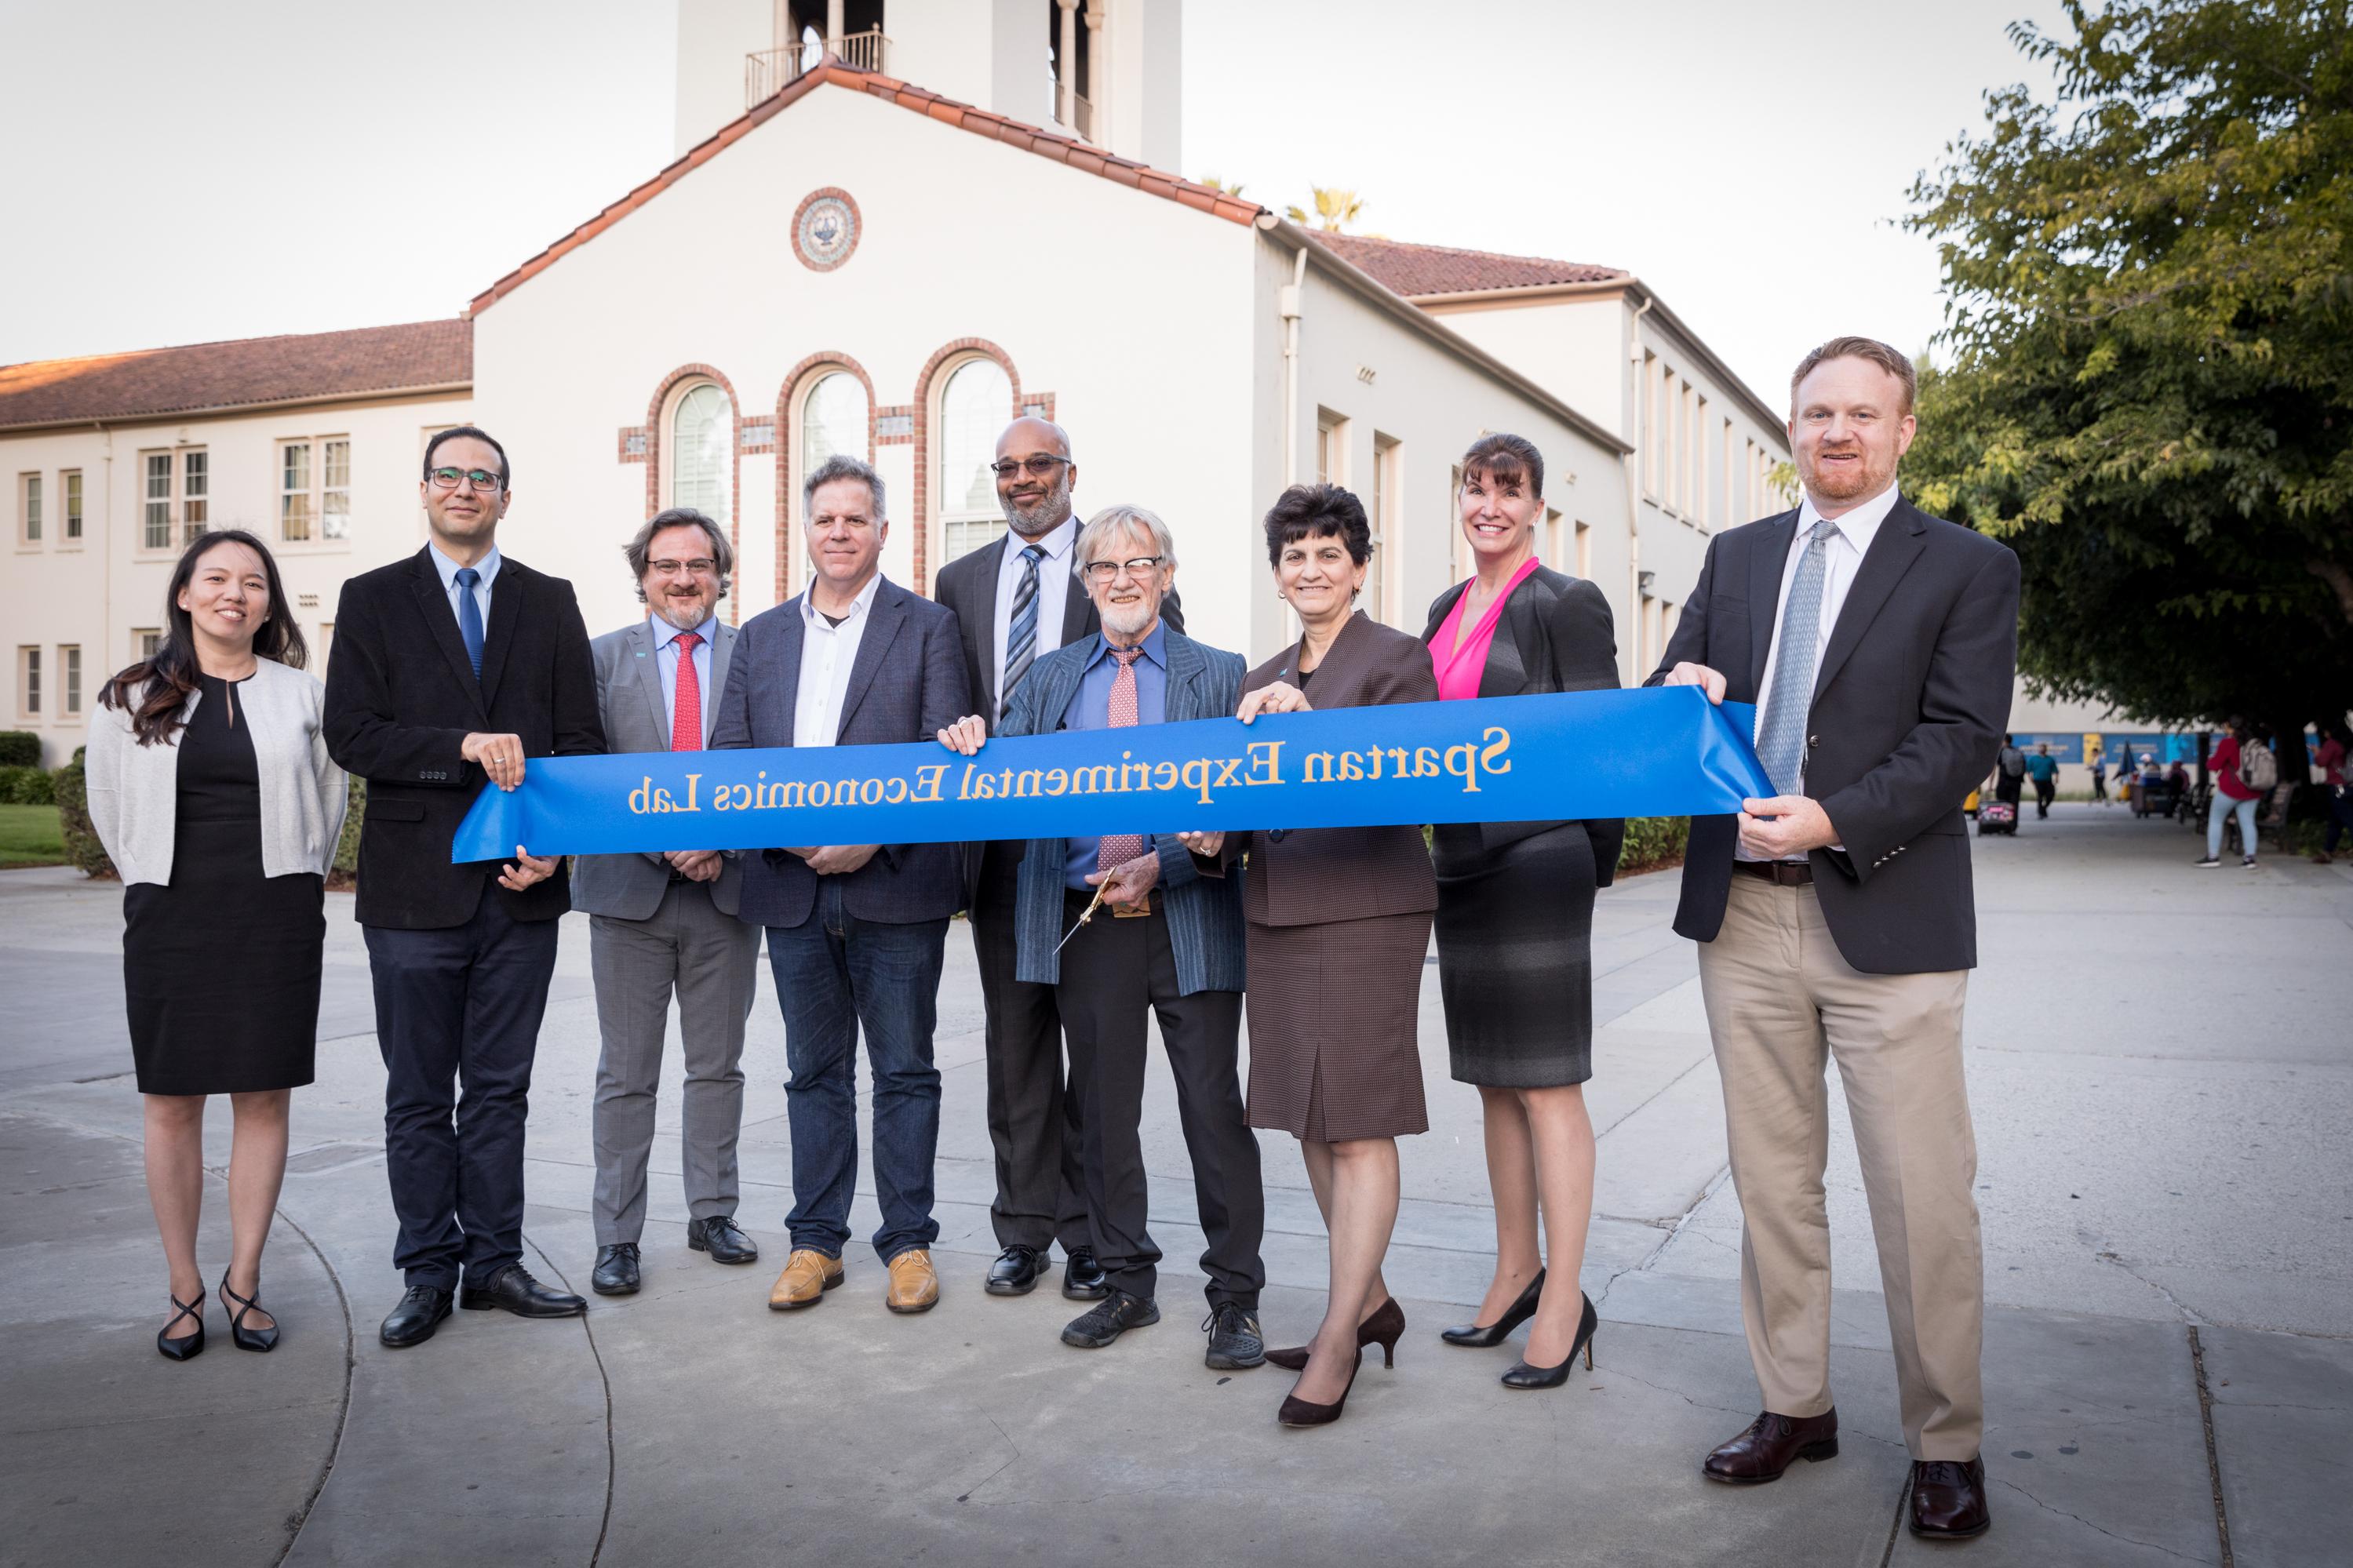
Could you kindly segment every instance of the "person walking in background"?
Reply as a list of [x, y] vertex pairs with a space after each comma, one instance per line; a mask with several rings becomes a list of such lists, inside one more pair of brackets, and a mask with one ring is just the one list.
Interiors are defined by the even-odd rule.
[[2346, 781], [2347, 742], [2353, 735], [2340, 717], [2325, 730], [2314, 761], [2322, 771], [2330, 813], [2323, 847], [2311, 857], [2316, 864], [2330, 865], [2341, 838], [2353, 825], [2353, 793], [2348, 793]]
[[[881, 1216], [871, 1241], [889, 1275], [883, 1304], [893, 1313], [925, 1312], [939, 1300], [930, 1248], [939, 1231], [933, 1211], [941, 1089], [933, 1048], [947, 924], [963, 903], [961, 849], [948, 843], [771, 847], [744, 857], [739, 918], [766, 929], [769, 958], [785, 1028], [794, 1205], [787, 1217], [791, 1251], [767, 1303], [777, 1311], [809, 1307], [847, 1278], [842, 1257], [859, 1168], [855, 1055], [862, 1034], [871, 1073], [872, 1170]], [[882, 744], [927, 739], [968, 710], [955, 613], [884, 579], [879, 566], [889, 529], [884, 482], [866, 462], [836, 454], [803, 479], [806, 542], [813, 571], [805, 592], [743, 624], [711, 745], [725, 749]]]
[[537, 1319], [583, 1313], [583, 1298], [541, 1285], [522, 1264], [526, 1116], [533, 1066], [570, 885], [563, 859], [517, 850], [513, 862], [451, 863], [453, 837], [485, 781], [510, 791], [522, 781], [527, 758], [601, 753], [605, 744], [589, 643], [571, 584], [501, 555], [495, 534], [513, 499], [504, 449], [475, 426], [440, 431], [427, 446], [420, 487], [429, 541], [415, 556], [348, 580], [341, 595], [326, 694], [325, 731], [335, 761], [369, 783], [355, 906], [368, 950], [385, 1083], [386, 1171], [399, 1230], [395, 1256], [407, 1289], [379, 1331], [385, 1346], [404, 1349], [429, 1339], [455, 1304]]
[[1976, 1152], [1962, 1054], [1962, 1008], [1977, 951], [1968, 837], [1960, 804], [1997, 752], [2013, 689], [2021, 571], [2016, 554], [1985, 535], [1928, 516], [1901, 499], [1896, 468], [1915, 432], [1913, 362], [1883, 342], [1847, 336], [1810, 353], [1792, 374], [1789, 433], [1804, 500], [1796, 511], [1715, 534], [1652, 684], [1698, 684], [1712, 700], [1757, 701], [1757, 755], [1777, 792], [1734, 816], [1694, 816], [1674, 929], [1697, 942], [1701, 982], [1723, 1086], [1733, 1176], [1743, 1211], [1742, 1314], [1765, 1407], [1754, 1422], [1705, 1458], [1703, 1474], [1727, 1484], [1773, 1482], [1793, 1463], [1835, 1456], [1839, 1427], [1830, 1384], [1831, 1243], [1823, 1182], [1830, 1135], [1825, 1057], [1836, 1057], [1878, 1247], [1905, 1443], [1913, 1463], [1907, 1513], [1915, 1535], [1952, 1540], [1982, 1534], [1991, 1521], [1981, 1455], [1983, 1271], [1974, 1184]]
[[[1327, 1229], [1330, 1276], [1324, 1315], [1312, 1343], [1267, 1357], [1302, 1374], [1278, 1412], [1284, 1426], [1319, 1426], [1339, 1419], [1366, 1344], [1379, 1343], [1388, 1365], [1406, 1321], [1380, 1273], [1401, 1197], [1397, 1138], [1429, 1131], [1416, 1022], [1438, 889], [1419, 828], [1391, 826], [1225, 834], [1219, 852], [1229, 865], [1249, 855], [1242, 900], [1248, 926], [1249, 1124], [1294, 1137]], [[1251, 725], [1270, 715], [1438, 700], [1428, 647], [1356, 609], [1374, 548], [1364, 505], [1346, 489], [1322, 484], [1288, 489], [1265, 516], [1264, 528], [1278, 595], [1301, 619], [1301, 640], [1244, 677], [1238, 718]]]
[[2209, 765], [2214, 786], [2210, 806], [2205, 855], [2193, 864], [2200, 869], [2220, 866], [2227, 817], [2236, 814], [2244, 869], [2257, 866], [2257, 807], [2262, 799], [2277, 783], [2276, 761], [2268, 745], [2255, 736], [2247, 721], [2234, 714], [2227, 721], [2225, 736], [2213, 752]]
[[[676, 996], [685, 1079], [681, 1105], [681, 1163], [688, 1213], [687, 1247], [725, 1265], [755, 1263], [758, 1247], [734, 1223], [739, 1196], [737, 1156], [744, 1084], [740, 1058], [756, 985], [760, 928], [737, 920], [742, 868], [735, 855], [706, 850], [581, 857], [576, 867], [574, 905], [590, 915], [591, 965], [601, 1037], [594, 1113], [596, 1259], [590, 1283], [597, 1294], [627, 1295], [638, 1289], [648, 1170], [671, 1001]], [[704, 749], [716, 719], [738, 632], [717, 616], [735, 563], [726, 532], [700, 510], [676, 509], [657, 514], [622, 548], [649, 616], [592, 642], [604, 734], [612, 752], [697, 752]]]
[[2089, 752], [2086, 759], [2093, 799], [2105, 806], [2110, 804], [2106, 784], [2106, 766], [2104, 752], [2095, 751]]
[[2021, 805], [2024, 780], [2029, 773], [2026, 754], [2015, 743], [2014, 736], [2005, 735], [1994, 763], [1995, 797], [2016, 811]]
[[[1452, 1078], [1478, 1087], [1498, 1247], [1495, 1271], [1474, 1321], [1442, 1331], [1450, 1344], [1492, 1348], [1533, 1317], [1525, 1358], [1501, 1375], [1508, 1388], [1560, 1386], [1579, 1350], [1588, 1354], [1598, 1319], [1579, 1283], [1592, 1205], [1597, 1146], [1582, 1086], [1591, 1076], [1591, 921], [1597, 889], [1612, 882], [1624, 835], [1621, 819], [1437, 825], [1432, 835], [1439, 898], [1435, 926]], [[1617, 688], [1613, 622], [1606, 597], [1594, 584], [1544, 568], [1535, 555], [1535, 531], [1546, 513], [1542, 454], [1521, 437], [1484, 436], [1461, 458], [1457, 522], [1474, 556], [1474, 574], [1433, 602], [1425, 633], [1442, 700]]]
[[286, 1165], [291, 1089], [313, 1082], [324, 934], [323, 889], [346, 815], [346, 781], [322, 737], [322, 686], [304, 669], [308, 648], [267, 546], [243, 530], [205, 533], [183, 552], [167, 586], [162, 646], [105, 683], [92, 714], [85, 763], [90, 817], [124, 887], [124, 978], [136, 1081], [143, 1098], [147, 1184], [169, 1270], [172, 1316], [155, 1341], [164, 1357], [184, 1362], [205, 1349], [206, 1280], [195, 1256], [204, 1184], [203, 1119], [207, 1096], [229, 1094], [235, 1122], [227, 1175], [232, 1256], [218, 1289], [237, 1348], [267, 1352], [280, 1337], [276, 1319], [259, 1306], [260, 1263]]
[[2050, 806], [2055, 799], [2058, 761], [2050, 754], [2048, 742], [2038, 742], [2034, 753], [2025, 758], [2025, 769], [2033, 784], [2037, 797], [2037, 819], [2047, 819]]

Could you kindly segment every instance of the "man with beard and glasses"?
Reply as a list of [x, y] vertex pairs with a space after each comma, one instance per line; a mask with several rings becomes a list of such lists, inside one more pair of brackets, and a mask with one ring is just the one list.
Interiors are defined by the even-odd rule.
[[[594, 1103], [594, 1223], [598, 1248], [590, 1283], [597, 1294], [624, 1295], [638, 1290], [649, 1160], [672, 995], [676, 994], [684, 1070], [681, 1136], [688, 1247], [726, 1265], [756, 1262], [758, 1248], [733, 1222], [739, 1196], [736, 1151], [745, 1081], [739, 1063], [754, 993], [761, 928], [738, 921], [741, 859], [717, 851], [670, 851], [581, 857], [575, 878], [574, 906], [590, 914], [591, 958], [602, 1042]], [[726, 532], [700, 510], [675, 508], [652, 517], [623, 549], [649, 616], [592, 642], [604, 730], [611, 752], [694, 752], [705, 749], [714, 726], [738, 632], [717, 616], [734, 563]]]
[[[1059, 1239], [1065, 1254], [1063, 1293], [1071, 1300], [1100, 1300], [1109, 1288], [1092, 1251], [1079, 1167], [1081, 1107], [1065, 1090], [1061, 1027], [1051, 986], [1022, 982], [1016, 973], [1017, 878], [1025, 846], [1018, 841], [966, 845], [964, 855], [965, 891], [986, 1010], [987, 1116], [995, 1158], [994, 1229], [1003, 1252], [987, 1272], [986, 1289], [994, 1295], [1027, 1295], [1048, 1269], [1050, 1247]], [[1099, 630], [1098, 614], [1071, 563], [1079, 528], [1071, 500], [1079, 475], [1067, 431], [1048, 420], [1023, 416], [1008, 426], [997, 440], [993, 471], [1008, 532], [940, 569], [937, 601], [957, 614], [969, 690], [989, 731], [994, 733], [1029, 669], [1045, 656]], [[1183, 619], [1173, 591], [1162, 607], [1163, 619], [1181, 633]]]
[[1974, 1140], [1962, 1057], [1963, 1005], [1977, 951], [1965, 801], [2001, 747], [2012, 689], [2021, 574], [2017, 556], [1994, 540], [1923, 513], [1898, 494], [1897, 464], [1914, 438], [1915, 370], [1905, 355], [1876, 340], [1841, 336], [1808, 354], [1792, 376], [1788, 430], [1805, 497], [1796, 510], [1717, 534], [1651, 685], [1699, 685], [1710, 700], [1757, 702], [1756, 752], [1777, 793], [1732, 816], [1694, 817], [1675, 931], [1694, 940], [1725, 1106], [1732, 1172], [1743, 1211], [1742, 1314], [1765, 1408], [1750, 1426], [1706, 1456], [1703, 1474], [1727, 1484], [1773, 1482], [1797, 1459], [1825, 1460], [1839, 1450], [1830, 1382], [1831, 1247], [1823, 1181], [1829, 1138], [1825, 1057], [1837, 1059], [1877, 1243], [1911, 1474], [1908, 1521], [1917, 1536], [1964, 1539], [1988, 1529], [1980, 1367], [1983, 1288]]

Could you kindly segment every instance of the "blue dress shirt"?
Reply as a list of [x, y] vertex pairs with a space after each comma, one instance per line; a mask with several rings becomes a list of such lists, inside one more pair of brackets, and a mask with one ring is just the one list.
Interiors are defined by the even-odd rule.
[[[472, 590], [486, 636], [489, 626], [493, 581], [500, 568], [501, 557], [495, 544], [483, 558], [473, 564], [480, 579]], [[439, 577], [453, 616], [459, 616], [459, 595], [461, 591], [454, 580], [461, 566], [439, 550], [438, 544], [428, 543], [428, 553]]]
[[[676, 677], [679, 651], [675, 641], [681, 631], [659, 616], [649, 616], [649, 623], [652, 632], [657, 665], [662, 690], [665, 715], [674, 734], [676, 712]], [[718, 627], [715, 614], [693, 630], [702, 640], [693, 650], [701, 702], [703, 741], [711, 734], [717, 710], [718, 695], [712, 689], [712, 647]]]
[[[1108, 729], [1108, 705], [1120, 667], [1108, 643], [1099, 640], [1097, 647], [1063, 716], [1061, 727], [1069, 731]], [[1143, 643], [1143, 656], [1134, 661], [1139, 726], [1165, 722], [1167, 674], [1164, 623], [1156, 623]], [[1084, 879], [1097, 870], [1099, 837], [1074, 837], [1068, 840], [1066, 887], [1083, 892], [1093, 891]]]

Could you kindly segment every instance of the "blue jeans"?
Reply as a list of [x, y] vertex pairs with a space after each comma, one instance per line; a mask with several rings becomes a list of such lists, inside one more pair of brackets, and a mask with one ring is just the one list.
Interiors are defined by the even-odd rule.
[[2219, 858], [2223, 840], [2225, 818], [2233, 811], [2238, 814], [2242, 855], [2251, 858], [2257, 853], [2256, 816], [2258, 800], [2251, 799], [2232, 801], [2218, 787], [2212, 795], [2207, 834], [2207, 854], [2210, 858]]
[[791, 1246], [838, 1258], [845, 1242], [859, 1163], [854, 1063], [862, 1026], [872, 1079], [873, 1170], [882, 1219], [872, 1243], [882, 1260], [932, 1244], [939, 1230], [931, 1210], [942, 1089], [932, 1051], [947, 920], [900, 924], [862, 921], [843, 912], [840, 878], [821, 878], [811, 915], [799, 927], [767, 927], [769, 958], [786, 1031], [787, 1102], [795, 1203], [787, 1219]]

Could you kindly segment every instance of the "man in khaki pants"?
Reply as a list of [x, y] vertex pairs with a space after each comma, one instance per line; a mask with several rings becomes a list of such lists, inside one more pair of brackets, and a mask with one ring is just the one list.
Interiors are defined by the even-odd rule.
[[1899, 497], [1895, 469], [1914, 434], [1914, 369], [1902, 353], [1872, 339], [1836, 338], [1807, 356], [1793, 376], [1789, 432], [1805, 495], [1799, 510], [1718, 534], [1651, 684], [1702, 685], [1710, 698], [1757, 703], [1757, 752], [1778, 792], [1735, 816], [1694, 818], [1675, 931], [1700, 942], [1700, 974], [1725, 1094], [1732, 1171], [1744, 1212], [1742, 1309], [1765, 1409], [1749, 1427], [1709, 1454], [1703, 1473], [1730, 1484], [1774, 1481], [1795, 1460], [1834, 1457], [1837, 1427], [1829, 1379], [1831, 1252], [1823, 1184], [1829, 1131], [1824, 1054], [1837, 1057], [1873, 1217], [1913, 1471], [1910, 1529], [1923, 1537], [1969, 1538], [1989, 1526], [1979, 1446], [1982, 1266], [1974, 1195], [1975, 1151], [1961, 1053], [1963, 1003], [1977, 949], [1964, 799], [1990, 767], [2006, 723], [2013, 680], [2020, 571], [2014, 553], [1986, 537], [1924, 514]]

